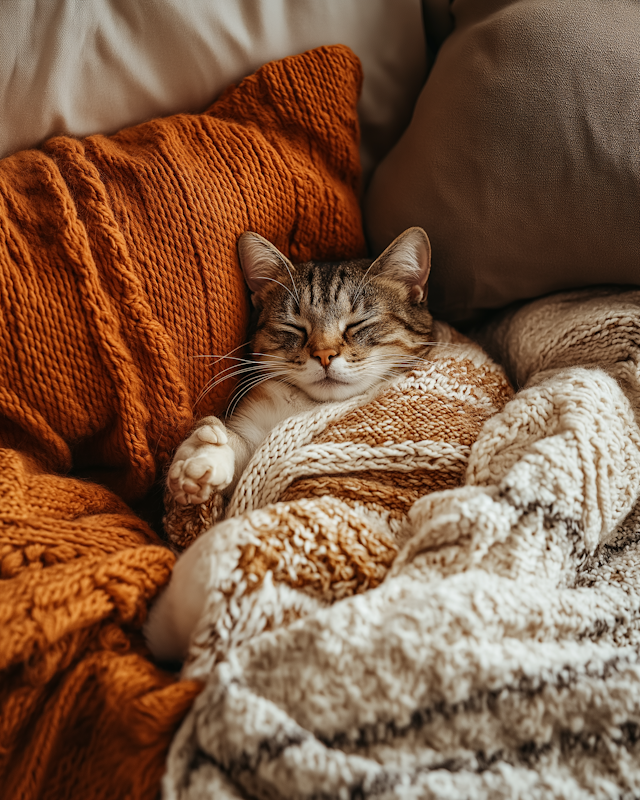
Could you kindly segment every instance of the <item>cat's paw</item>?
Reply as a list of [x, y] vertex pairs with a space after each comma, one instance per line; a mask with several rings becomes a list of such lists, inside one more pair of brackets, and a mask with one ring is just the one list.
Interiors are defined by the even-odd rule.
[[223, 491], [233, 481], [235, 455], [228, 443], [228, 436], [221, 422], [215, 420], [196, 429], [178, 448], [168, 474], [168, 487], [175, 501], [183, 505], [204, 503], [208, 501], [214, 491]]

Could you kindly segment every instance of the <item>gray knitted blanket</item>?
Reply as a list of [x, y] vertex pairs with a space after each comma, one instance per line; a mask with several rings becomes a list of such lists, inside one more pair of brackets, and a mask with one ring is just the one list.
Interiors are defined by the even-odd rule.
[[[212, 798], [488, 798], [628, 798], [640, 796], [640, 507], [636, 506], [640, 492], [640, 292], [587, 291], [540, 300], [504, 316], [481, 334], [482, 345], [505, 366], [519, 392], [487, 420], [470, 451], [463, 485], [429, 493], [412, 503], [404, 524], [401, 549], [379, 586], [326, 605], [309, 607], [290, 622], [245, 638], [198, 673], [207, 683], [173, 741], [163, 785], [164, 800]], [[198, 664], [208, 645], [200, 638]]]

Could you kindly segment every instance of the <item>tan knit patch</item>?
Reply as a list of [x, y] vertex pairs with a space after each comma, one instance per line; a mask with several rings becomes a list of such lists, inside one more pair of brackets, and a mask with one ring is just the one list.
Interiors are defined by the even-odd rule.
[[[353, 410], [342, 418], [330, 424], [314, 439], [314, 443], [362, 444], [380, 448], [393, 443], [446, 442], [470, 446], [475, 442], [486, 419], [502, 408], [513, 393], [502, 372], [490, 362], [477, 365], [469, 358], [446, 358], [409, 373], [371, 402]], [[341, 474], [305, 476], [293, 481], [281, 496], [282, 501], [331, 495], [353, 506], [364, 506], [379, 513], [388, 513], [390, 519], [402, 519], [415, 501], [429, 492], [439, 491], [463, 485], [466, 464], [461, 462], [459, 468], [437, 469], [378, 469]]]
[[171, 543], [177, 551], [181, 551], [188, 547], [196, 538], [224, 517], [225, 501], [222, 495], [218, 493], [213, 493], [210, 499], [203, 504], [184, 506], [176, 503], [170, 493], [166, 489], [164, 499], [166, 512], [163, 521], [164, 528], [168, 535]]
[[380, 513], [388, 513], [391, 519], [402, 519], [416, 500], [428, 493], [462, 485], [464, 480], [464, 471], [418, 469], [405, 473], [394, 471], [372, 471], [340, 475], [321, 476], [300, 479], [291, 484], [283, 494], [281, 499], [286, 502], [306, 498], [316, 498], [331, 496], [339, 499], [351, 506], [365, 506]]
[[[264, 485], [281, 480], [282, 471], [294, 463], [295, 469], [264, 502], [259, 502], [261, 487], [253, 486], [250, 496], [255, 508], [279, 501], [289, 503], [304, 499], [332, 498], [343, 503], [340, 508], [349, 510], [349, 518], [357, 521], [367, 510], [389, 522], [395, 531], [415, 501], [429, 492], [446, 490], [463, 484], [469, 449], [476, 440], [485, 421], [505, 406], [513, 392], [502, 370], [489, 359], [478, 346], [461, 337], [459, 342], [444, 345], [420, 368], [403, 375], [371, 401], [354, 408], [335, 421], [330, 421], [298, 451], [291, 451], [291, 460], [278, 462], [279, 442], [263, 453], [259, 471]], [[182, 549], [223, 515], [222, 500], [218, 495], [203, 507], [186, 508], [167, 505], [166, 529], [172, 542]], [[272, 567], [279, 549], [274, 545], [263, 545], [242, 563], [259, 583], [265, 572]], [[279, 524], [286, 532], [295, 519], [283, 511]], [[296, 578], [291, 585], [307, 585]], [[255, 565], [249, 570], [250, 559], [255, 559]]]
[[[412, 371], [398, 384], [385, 391], [373, 401], [354, 410], [338, 421], [331, 423], [313, 440], [318, 443], [333, 442], [353, 442], [378, 447], [390, 442], [413, 441], [446, 441], [469, 445], [475, 441], [486, 418], [503, 407], [513, 393], [503, 374], [490, 364], [478, 367], [469, 359], [460, 360], [448, 359], [438, 363], [438, 370], [447, 378], [424, 392], [421, 371]], [[464, 387], [464, 393], [454, 393], [451, 388]], [[481, 397], [484, 403], [479, 404]]]
[[250, 589], [258, 589], [268, 571], [272, 572], [274, 581], [317, 594], [328, 602], [375, 587], [383, 580], [397, 553], [397, 546], [391, 534], [380, 526], [376, 528], [361, 514], [331, 496], [320, 505], [315, 501], [280, 503], [269, 507], [260, 514], [256, 542], [243, 546], [238, 565], [245, 573]]

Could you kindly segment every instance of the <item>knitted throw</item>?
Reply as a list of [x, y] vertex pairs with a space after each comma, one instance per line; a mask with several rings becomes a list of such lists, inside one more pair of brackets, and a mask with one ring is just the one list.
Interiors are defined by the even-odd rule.
[[[166, 494], [165, 532], [177, 549], [183, 549], [225, 515], [229, 518], [285, 500], [290, 502], [273, 513], [289, 515], [302, 498], [328, 498], [339, 502], [333, 513], [381, 521], [387, 537], [397, 538], [404, 518], [412, 503], [426, 493], [461, 484], [470, 450], [485, 420], [503, 406], [512, 391], [501, 369], [478, 347], [444, 323], [435, 322], [434, 337], [442, 344], [432, 349], [425, 367], [396, 380], [390, 387], [339, 403], [321, 404], [318, 409], [282, 422], [248, 464], [226, 509], [218, 495], [202, 506], [180, 506]], [[284, 542], [288, 537], [286, 523], [274, 521], [273, 527], [281, 529]], [[313, 507], [328, 507], [324, 500]]]
[[[208, 560], [209, 590], [183, 675], [208, 681], [172, 744], [163, 786], [165, 799], [349, 797], [387, 798], [623, 798], [640, 794], [640, 510], [636, 505], [640, 492], [640, 292], [610, 294], [589, 291], [542, 300], [514, 313], [483, 333], [485, 346], [502, 357], [523, 389], [487, 421], [465, 455], [465, 484], [429, 493], [413, 503], [397, 529], [377, 501], [348, 496], [348, 451], [341, 499], [293, 499], [255, 509], [249, 493], [240, 486], [232, 504], [244, 514], [227, 520], [194, 544]], [[270, 489], [258, 482], [260, 502], [277, 499], [278, 491], [298, 493], [295, 481], [283, 490], [279, 469], [262, 473]], [[308, 465], [321, 462], [312, 435], [302, 446]], [[461, 383], [451, 397], [481, 397]], [[455, 456], [439, 448], [444, 469], [449, 470]], [[344, 559], [337, 541], [354, 543]], [[358, 504], [359, 529], [351, 511]]]

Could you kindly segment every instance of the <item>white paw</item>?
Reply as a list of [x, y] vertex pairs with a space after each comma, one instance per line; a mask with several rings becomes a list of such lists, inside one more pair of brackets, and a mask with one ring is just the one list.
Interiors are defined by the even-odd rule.
[[208, 501], [214, 490], [221, 491], [232, 482], [234, 471], [234, 452], [228, 444], [228, 437], [223, 425], [216, 420], [197, 429], [178, 447], [168, 474], [168, 487], [175, 500], [182, 505], [202, 503]]

